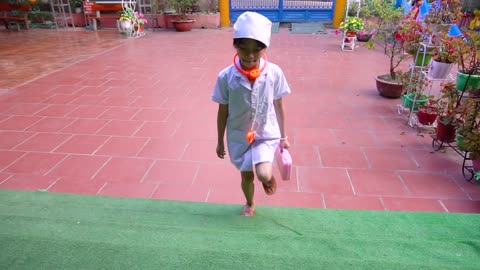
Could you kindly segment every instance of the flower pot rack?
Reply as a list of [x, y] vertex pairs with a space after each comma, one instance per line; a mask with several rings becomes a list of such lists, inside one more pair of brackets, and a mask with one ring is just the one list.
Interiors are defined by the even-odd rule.
[[[432, 141], [432, 147], [434, 151], [439, 151], [443, 147], [447, 147], [451, 148], [458, 154], [463, 158], [462, 167], [462, 174], [465, 180], [470, 182], [474, 177], [476, 172], [473, 166], [473, 161], [469, 152], [461, 149], [459, 147], [455, 141], [450, 142], [446, 141], [439, 140], [435, 135]], [[474, 99], [475, 103], [473, 112], [471, 116], [474, 120], [480, 112], [480, 96], [476, 96], [474, 97], [468, 97]], [[460, 105], [462, 99], [466, 91], [465, 86], [461, 93], [458, 101], [456, 107]], [[480, 127], [479, 121], [475, 121], [472, 126], [473, 129], [479, 129]], [[472, 165], [466, 165], [468, 160]]]
[[[118, 31], [124, 34], [128, 37], [139, 37], [145, 35], [145, 32], [143, 28], [138, 24], [136, 20], [133, 21], [128, 23], [123, 23], [119, 20], [117, 20], [117, 25]], [[122, 0], [122, 9], [124, 12], [129, 8], [135, 12], [137, 7], [137, 0]]]
[[[420, 96], [421, 93], [417, 93], [418, 88], [412, 89], [411, 86], [413, 85], [414, 73], [419, 71], [419, 84], [423, 83], [426, 80], [432, 83], [428, 89], [427, 96], [431, 95], [433, 82], [453, 81], [455, 80], [451, 74], [449, 74], [444, 78], [436, 79], [438, 78], [432, 78], [429, 74], [429, 68], [430, 66], [426, 64], [427, 57], [421, 52], [426, 52], [432, 49], [433, 47], [432, 45], [427, 43], [421, 42], [419, 47], [416, 53], [413, 64], [410, 65], [410, 75], [409, 82], [406, 88], [406, 93], [414, 93], [414, 96]], [[412, 127], [417, 126], [423, 127], [423, 125], [418, 122], [418, 117], [415, 109], [412, 110], [411, 108], [416, 108], [417, 99], [413, 97], [413, 105], [408, 108], [401, 104], [398, 105], [398, 114], [403, 114], [407, 109], [409, 112], [408, 117], [407, 124]]]
[[[342, 42], [341, 47], [342, 51], [354, 51], [355, 49], [356, 44], [355, 44], [357, 39], [356, 37], [356, 33], [353, 35], [345, 30], [343, 32]], [[356, 2], [358, 3], [358, 7], [359, 7], [357, 11], [356, 17], [359, 17], [361, 2], [361, 0], [347, 0], [347, 4], [345, 13], [344, 20], [347, 18], [349, 11], [351, 3]]]
[[[433, 136], [432, 147], [434, 151], [438, 151], [444, 147], [448, 147], [452, 149], [463, 158], [462, 165], [462, 174], [465, 180], [470, 181], [474, 178], [475, 172], [470, 154], [468, 151], [464, 151], [459, 148], [455, 141], [443, 141], [437, 138], [437, 136]], [[424, 63], [425, 59], [423, 55], [417, 52], [414, 63], [410, 65], [411, 69], [409, 87], [412, 83], [414, 71], [420, 73], [419, 81], [421, 84], [423, 80], [427, 80], [431, 82], [440, 81], [455, 81], [455, 78], [449, 73], [445, 79], [439, 79], [433, 78], [428, 74], [429, 66]], [[407, 92], [413, 93], [413, 104], [406, 106], [402, 104], [398, 104], [398, 114], [403, 114], [407, 109], [409, 112], [407, 124], [412, 127], [416, 126], [421, 127], [429, 127], [438, 128], [437, 121], [433, 122], [432, 125], [423, 125], [419, 123], [415, 105], [417, 101], [416, 96], [420, 96], [421, 93], [417, 93], [418, 89], [417, 88], [413, 89], [407, 88]], [[469, 97], [475, 99], [475, 107], [473, 113], [474, 120], [480, 113], [480, 96], [476, 97]], [[467, 92], [467, 82], [465, 84], [464, 88], [460, 93], [459, 98], [455, 106], [458, 107]], [[431, 45], [422, 42], [419, 50], [426, 51]], [[480, 128], [480, 124], [476, 121], [472, 128]], [[430, 85], [427, 95], [429, 96], [433, 87]], [[470, 80], [470, 74], [466, 81]], [[421, 64], [419, 66], [415, 65], [419, 63]]]

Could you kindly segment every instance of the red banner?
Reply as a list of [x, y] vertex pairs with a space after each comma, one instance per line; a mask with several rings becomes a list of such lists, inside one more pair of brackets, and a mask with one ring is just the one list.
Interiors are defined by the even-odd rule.
[[95, 2], [89, 1], [91, 2], [83, 1], [83, 7], [85, 16], [86, 15], [94, 15], [95, 13], [95, 11], [93, 11], [93, 7], [95, 4]]

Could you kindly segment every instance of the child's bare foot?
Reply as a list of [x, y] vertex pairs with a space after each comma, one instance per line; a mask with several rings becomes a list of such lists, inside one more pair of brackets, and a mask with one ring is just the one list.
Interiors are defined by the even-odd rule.
[[272, 175], [272, 177], [268, 183], [269, 184], [266, 184], [262, 182], [262, 185], [266, 194], [268, 195], [272, 195], [276, 192], [277, 186], [277, 184], [275, 179]]
[[254, 216], [255, 212], [255, 205], [253, 204], [251, 205], [245, 204], [244, 209], [243, 207], [242, 215], [245, 216], [249, 217], [250, 216]]

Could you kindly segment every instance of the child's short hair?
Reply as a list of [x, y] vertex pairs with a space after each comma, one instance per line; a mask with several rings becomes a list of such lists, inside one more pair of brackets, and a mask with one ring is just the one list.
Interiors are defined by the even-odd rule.
[[[243, 43], [247, 38], [234, 38], [233, 41], [233, 45], [235, 48], [239, 47], [239, 45]], [[262, 49], [265, 49], [267, 46], [263, 43], [257, 40], [255, 40], [257, 44], [258, 47]]]

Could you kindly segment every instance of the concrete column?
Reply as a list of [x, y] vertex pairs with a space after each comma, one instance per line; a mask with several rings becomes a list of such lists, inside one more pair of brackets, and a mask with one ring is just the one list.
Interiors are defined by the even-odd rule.
[[220, 26], [223, 27], [228, 27], [230, 26], [229, 9], [229, 0], [218, 0], [220, 16], [220, 21], [221, 19]]
[[343, 19], [345, 12], [347, 0], [335, 0], [335, 5], [333, 17], [333, 27], [338, 28]]

